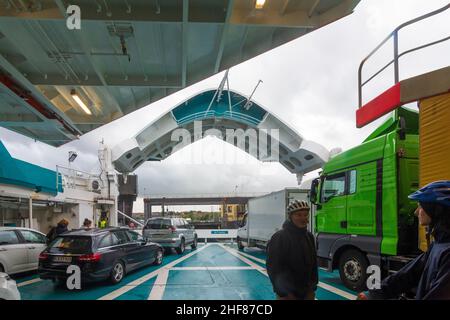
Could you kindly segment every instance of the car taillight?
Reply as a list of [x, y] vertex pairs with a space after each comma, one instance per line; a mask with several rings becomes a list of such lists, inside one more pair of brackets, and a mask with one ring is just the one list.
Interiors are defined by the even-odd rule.
[[48, 253], [42, 252], [41, 254], [40, 252], [39, 259], [40, 261], [47, 260], [49, 256]]
[[101, 256], [101, 254], [99, 253], [92, 253], [94, 254], [89, 254], [80, 256], [78, 259], [79, 261], [86, 262], [98, 262], [100, 260]]
[[172, 233], [176, 232], [176, 228], [174, 226], [170, 226], [169, 229]]

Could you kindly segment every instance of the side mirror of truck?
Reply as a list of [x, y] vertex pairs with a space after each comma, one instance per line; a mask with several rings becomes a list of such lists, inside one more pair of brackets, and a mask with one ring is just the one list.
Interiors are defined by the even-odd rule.
[[319, 183], [319, 178], [317, 178], [312, 181], [310, 192], [310, 202], [314, 204], [317, 204], [318, 187]]

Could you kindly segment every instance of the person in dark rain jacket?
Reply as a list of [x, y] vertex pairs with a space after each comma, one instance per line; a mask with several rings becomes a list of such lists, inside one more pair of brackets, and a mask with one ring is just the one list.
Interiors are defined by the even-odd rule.
[[49, 242], [53, 241], [55, 238], [64, 233], [68, 231], [68, 224], [69, 224], [68, 220], [64, 219], [60, 220], [55, 228], [54, 226], [47, 235], [47, 238]]
[[373, 299], [396, 299], [401, 295], [415, 289], [415, 299], [420, 300], [450, 300], [450, 181], [437, 181], [426, 186], [409, 196], [409, 198], [419, 202], [416, 213], [422, 226], [427, 226], [434, 240], [429, 249], [396, 273], [386, 278], [381, 284], [381, 289], [369, 290], [368, 294], [362, 293], [358, 296], [360, 300]]
[[282, 229], [274, 234], [268, 244], [266, 265], [268, 274], [278, 299], [283, 300], [314, 300], [318, 282], [317, 254], [313, 235], [306, 229], [309, 222], [309, 206], [307, 202], [303, 201], [294, 201], [288, 208], [288, 212], [289, 218], [285, 222]]

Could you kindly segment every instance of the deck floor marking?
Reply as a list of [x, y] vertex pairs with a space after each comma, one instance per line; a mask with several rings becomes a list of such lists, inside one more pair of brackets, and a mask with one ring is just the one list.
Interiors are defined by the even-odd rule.
[[[273, 300], [275, 297], [273, 293], [271, 285], [266, 276], [254, 269], [248, 270], [217, 270], [201, 271], [203, 270], [193, 271], [175, 270], [171, 269], [169, 278], [164, 295], [164, 300], [194, 299], [199, 301], [212, 299], [217, 300]], [[213, 280], [211, 284], [207, 283], [203, 280], [207, 275], [212, 277]]]
[[220, 246], [213, 244], [211, 244], [208, 249], [205, 250], [189, 259], [179, 263], [176, 267], [206, 267], [239, 266], [249, 266], [241, 260], [234, 256], [230, 254]]
[[[334, 293], [340, 296], [350, 300], [355, 300], [356, 296], [342, 290], [329, 285], [319, 281], [318, 286], [326, 290]], [[225, 248], [222, 244], [223, 248], [228, 251], [232, 254], [242, 259], [242, 260], [250, 265], [259, 271], [267, 276], [268, 276], [267, 271], [263, 268], [257, 265], [248, 259], [244, 258], [243, 255], [244, 255], [248, 256], [237, 250], [229, 248]], [[256, 258], [255, 261], [262, 260], [257, 258]]]
[[350, 300], [356, 300], [357, 296], [354, 295], [332, 286], [322, 282], [320, 282], [319, 281], [318, 286], [326, 290], [334, 293]]
[[40, 282], [43, 280], [39, 278], [34, 278], [36, 279], [33, 279], [25, 281], [18, 283], [17, 282], [17, 287], [21, 287], [35, 283]]
[[246, 253], [239, 251], [235, 251], [239, 254], [253, 260], [265, 265], [266, 263], [266, 261], [262, 259], [258, 258]]
[[150, 293], [148, 297], [148, 300], [162, 300], [166, 286], [168, 278], [169, 273], [169, 269], [163, 268], [163, 269], [158, 275]]
[[229, 248], [225, 247], [225, 246], [221, 244], [218, 246], [220, 246], [231, 254], [235, 256], [255, 269], [260, 272], [267, 276], [267, 274], [266, 270], [262, 267], [258, 265], [252, 261], [240, 255], [236, 250]]
[[173, 261], [166, 265], [148, 274], [129, 283], [116, 290], [113, 291], [108, 294], [101, 297], [97, 300], [113, 300], [123, 294], [131, 290], [137, 286], [147, 281], [156, 276], [165, 269], [169, 269], [177, 264], [182, 261], [187, 259], [210, 246], [207, 243], [206, 245], [178, 259]]
[[253, 270], [254, 268], [250, 266], [235, 266], [215, 267], [211, 267], [205, 266], [207, 267], [175, 267], [171, 268], [171, 270], [188, 271], [203, 271], [222, 270]]

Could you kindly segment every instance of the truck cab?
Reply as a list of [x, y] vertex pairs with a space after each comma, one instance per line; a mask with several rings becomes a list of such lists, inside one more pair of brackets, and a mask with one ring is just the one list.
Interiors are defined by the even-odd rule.
[[362, 144], [335, 156], [326, 163], [319, 178], [313, 181], [311, 188], [311, 201], [316, 205], [315, 223], [319, 265], [331, 272], [338, 268], [342, 282], [350, 289], [358, 291], [366, 288], [367, 270], [368, 265], [378, 265], [383, 276], [398, 269], [418, 254], [418, 224], [414, 212], [417, 204], [406, 197], [419, 187], [418, 164], [419, 144], [418, 125], [418, 113], [407, 109], [401, 108], [397, 114], [392, 116], [369, 136]]

